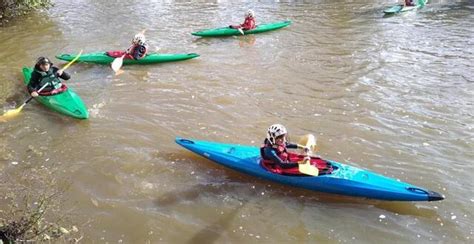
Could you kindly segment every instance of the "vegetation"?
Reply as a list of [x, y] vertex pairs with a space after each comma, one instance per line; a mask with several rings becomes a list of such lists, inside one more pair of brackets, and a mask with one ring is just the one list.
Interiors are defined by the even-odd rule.
[[83, 237], [78, 237], [80, 233], [77, 227], [67, 223], [72, 211], [64, 211], [63, 205], [66, 191], [69, 187], [70, 183], [62, 183], [55, 177], [56, 173], [43, 166], [40, 168], [31, 167], [22, 169], [22, 176], [13, 182], [0, 173], [0, 186], [0, 193], [3, 193], [0, 202], [0, 244], [12, 243], [37, 242], [60, 240], [64, 242], [79, 242]]
[[32, 10], [43, 9], [52, 6], [51, 0], [0, 0], [0, 22], [9, 18], [16, 16], [25, 14]]

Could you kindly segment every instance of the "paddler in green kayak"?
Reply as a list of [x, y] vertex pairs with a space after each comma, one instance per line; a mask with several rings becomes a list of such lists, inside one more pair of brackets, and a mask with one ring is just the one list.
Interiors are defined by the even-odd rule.
[[404, 0], [404, 5], [407, 6], [415, 6], [416, 5], [414, 0]]
[[256, 28], [256, 25], [255, 14], [253, 10], [249, 9], [245, 14], [245, 19], [243, 23], [239, 25], [230, 25], [229, 28], [238, 29], [242, 32], [242, 31], [251, 30]]
[[136, 34], [132, 40], [132, 45], [128, 48], [126, 52], [129, 56], [129, 57], [135, 59], [133, 60], [138, 60], [146, 56], [148, 49], [148, 45], [146, 41], [146, 38], [143, 32], [141, 33]]
[[289, 155], [287, 149], [303, 149], [307, 153], [309, 152], [309, 148], [301, 145], [287, 142], [287, 130], [283, 125], [279, 124], [274, 124], [269, 127], [267, 131], [267, 135], [261, 148], [260, 147], [260, 152], [263, 160], [265, 164], [273, 164], [275, 167], [283, 169], [297, 168], [299, 163], [303, 163], [303, 161], [297, 162], [289, 162]]
[[38, 57], [37, 61], [31, 74], [30, 80], [28, 84], [28, 89], [32, 97], [36, 97], [40, 95], [53, 95], [62, 92], [62, 84], [60, 78], [65, 80], [69, 80], [71, 78], [69, 74], [61, 70], [52, 63], [49, 58], [43, 57]]

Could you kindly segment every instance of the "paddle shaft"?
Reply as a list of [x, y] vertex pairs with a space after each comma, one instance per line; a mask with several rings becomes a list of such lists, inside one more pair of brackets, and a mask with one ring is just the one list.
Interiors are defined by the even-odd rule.
[[[23, 103], [22, 107], [23, 106], [30, 102], [30, 101], [35, 97], [31, 96]], [[35, 92], [39, 93], [48, 86], [48, 83], [44, 84], [38, 91]]]

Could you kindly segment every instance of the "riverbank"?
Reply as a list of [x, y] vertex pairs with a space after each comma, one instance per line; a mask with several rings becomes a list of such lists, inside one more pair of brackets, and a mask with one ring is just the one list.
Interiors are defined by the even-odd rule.
[[21, 0], [8, 0], [6, 1], [0, 1], [0, 24], [7, 22], [12, 18], [19, 16], [24, 15], [34, 10], [39, 10], [48, 8], [53, 6], [52, 0], [37, 0], [33, 1]]

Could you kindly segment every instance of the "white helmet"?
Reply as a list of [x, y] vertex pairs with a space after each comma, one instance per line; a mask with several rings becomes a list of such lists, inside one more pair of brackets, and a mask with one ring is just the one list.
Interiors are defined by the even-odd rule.
[[254, 17], [255, 15], [253, 10], [250, 9], [246, 12], [245, 17]]
[[146, 41], [146, 39], [144, 35], [145, 34], [140, 33], [135, 35], [132, 41], [133, 44], [144, 45]]
[[283, 125], [279, 124], [274, 124], [270, 126], [267, 131], [267, 138], [271, 144], [273, 144], [275, 143], [275, 139], [280, 136], [283, 135], [287, 134], [287, 130], [286, 129]]

